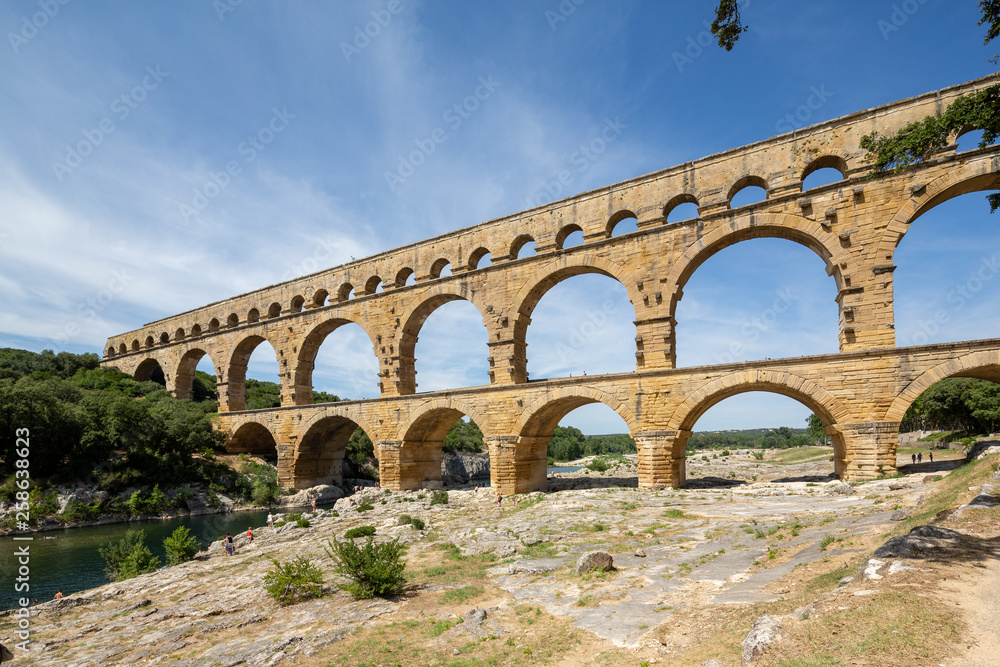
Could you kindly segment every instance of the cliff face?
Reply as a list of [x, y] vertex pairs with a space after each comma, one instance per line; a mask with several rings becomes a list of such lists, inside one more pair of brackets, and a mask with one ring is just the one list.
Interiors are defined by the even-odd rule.
[[490, 476], [490, 467], [489, 454], [484, 452], [479, 454], [456, 453], [445, 453], [442, 463], [442, 473], [445, 478], [455, 483], [466, 483], [472, 480], [488, 480]]

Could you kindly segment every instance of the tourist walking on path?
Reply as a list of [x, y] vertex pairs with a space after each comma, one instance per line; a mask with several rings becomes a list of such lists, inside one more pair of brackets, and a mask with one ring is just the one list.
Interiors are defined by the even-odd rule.
[[929, 460], [932, 464], [933, 462], [933, 452], [929, 452]]
[[497, 494], [496, 503], [498, 507], [498, 511], [502, 512], [502, 494], [498, 492]]
[[917, 454], [917, 459], [918, 463], [921, 463], [922, 461], [922, 452]]
[[232, 536], [228, 532], [224, 540], [224, 547], [226, 555], [230, 556], [234, 554], [235, 550]]
[[252, 527], [248, 527], [247, 534], [248, 541], [248, 545], [253, 543], [253, 539], [254, 535], [253, 534]]
[[915, 454], [911, 454], [911, 460], [913, 464], [916, 464], [916, 454], [914, 453]]

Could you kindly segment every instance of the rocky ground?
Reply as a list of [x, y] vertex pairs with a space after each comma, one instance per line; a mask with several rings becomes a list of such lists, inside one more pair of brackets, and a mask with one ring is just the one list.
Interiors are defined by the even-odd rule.
[[[527, 494], [498, 508], [491, 488], [450, 488], [447, 504], [430, 505], [431, 492], [392, 492], [369, 489], [337, 501], [335, 509], [305, 516], [312, 525], [261, 529], [253, 545], [239, 544], [236, 556], [226, 557], [217, 547], [199, 560], [32, 607], [30, 652], [16, 654], [24, 665], [246, 665], [701, 664], [714, 658], [724, 665], [753, 664], [975, 665], [996, 655], [996, 626], [984, 609], [995, 608], [1000, 556], [1000, 481], [991, 480], [998, 455], [959, 469], [957, 460], [903, 467], [904, 477], [849, 485], [830, 479], [829, 449], [759, 461], [750, 455], [688, 460], [689, 489], [638, 490], [634, 462], [625, 463], [603, 473], [583, 471], [551, 480], [552, 492]], [[324, 544], [359, 524], [376, 526], [378, 538], [397, 538], [407, 545], [408, 588], [397, 599], [356, 601], [339, 590]], [[268, 597], [260, 581], [274, 558], [284, 561], [299, 555], [308, 556], [328, 574], [325, 597], [282, 608]], [[573, 568], [584, 554], [597, 550], [610, 554], [615, 569], [575, 574]], [[3, 642], [10, 645], [16, 618], [4, 618]], [[398, 523], [403, 514], [424, 520], [425, 530]], [[929, 532], [908, 532], [931, 523]], [[798, 657], [829, 661], [790, 662]]]

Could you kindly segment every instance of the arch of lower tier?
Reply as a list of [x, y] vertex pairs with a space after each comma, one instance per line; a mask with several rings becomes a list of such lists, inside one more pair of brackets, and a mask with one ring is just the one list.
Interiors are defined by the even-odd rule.
[[685, 456], [685, 446], [698, 420], [711, 408], [724, 400], [743, 393], [760, 391], [779, 394], [800, 402], [821, 418], [834, 445], [835, 473], [842, 478], [850, 474], [847, 468], [847, 445], [842, 424], [851, 418], [848, 408], [828, 391], [814, 382], [787, 372], [763, 370], [750, 370], [731, 373], [707, 384], [689, 396], [676, 409], [668, 422], [667, 433], [673, 434], [666, 442], [657, 443], [661, 447], [669, 447], [669, 452], [660, 452], [672, 465], [669, 474], [669, 483], [675, 486], [684, 485], [683, 461]]
[[949, 377], [971, 377], [1000, 383], [1000, 351], [980, 351], [944, 362], [923, 373], [907, 385], [905, 389], [895, 398], [886, 413], [886, 420], [900, 422], [910, 406], [920, 395], [934, 384]]

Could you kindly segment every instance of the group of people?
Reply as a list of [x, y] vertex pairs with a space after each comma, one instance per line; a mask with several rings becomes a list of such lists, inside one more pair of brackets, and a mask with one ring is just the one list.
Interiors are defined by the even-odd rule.
[[[919, 453], [911, 454], [911, 459], [912, 463], [916, 464], [917, 463], [921, 463], [923, 459], [922, 452], [917, 452]], [[934, 462], [933, 456], [933, 452], [928, 452], [929, 462]]]
[[[223, 545], [225, 553], [230, 556], [235, 554], [235, 545], [233, 536], [231, 534], [227, 533], [223, 541]], [[252, 527], [248, 527], [246, 534], [247, 536], [247, 545], [253, 544], [254, 536]], [[269, 522], [271, 521], [271, 517], [269, 514]]]

